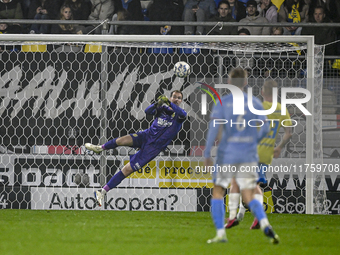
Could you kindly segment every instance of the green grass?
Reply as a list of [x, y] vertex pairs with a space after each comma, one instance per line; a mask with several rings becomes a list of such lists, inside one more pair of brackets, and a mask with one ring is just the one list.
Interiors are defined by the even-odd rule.
[[16, 254], [70, 254], [74, 255], [81, 254], [178, 254], [297, 254], [338, 254], [340, 247], [340, 215], [304, 215], [270, 214], [269, 219], [275, 230], [279, 235], [282, 242], [278, 245], [272, 245], [260, 230], [249, 230], [253, 217], [247, 213], [244, 221], [237, 227], [227, 230], [228, 243], [214, 244], [206, 244], [207, 239], [214, 237], [215, 231], [210, 214], [206, 212], [187, 213], [183, 212], [154, 212], [120, 211], [47, 211], [25, 210], [0, 210], [0, 255]]

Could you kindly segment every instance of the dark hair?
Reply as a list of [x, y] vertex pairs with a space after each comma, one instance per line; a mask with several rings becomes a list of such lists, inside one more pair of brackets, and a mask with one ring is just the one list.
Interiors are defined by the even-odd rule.
[[255, 7], [257, 7], [257, 2], [254, 0], [249, 0], [246, 5], [246, 7], [249, 7], [251, 5]]
[[246, 81], [248, 76], [247, 71], [239, 67], [237, 67], [229, 72], [229, 80], [231, 84], [241, 88], [245, 85]]
[[65, 0], [64, 3], [64, 5], [68, 5], [71, 9], [76, 10], [82, 5], [80, 4], [86, 4], [81, 0], [76, 0], [74, 3], [73, 0]]
[[322, 9], [324, 14], [325, 14], [325, 8], [323, 6], [320, 5], [316, 6], [313, 10], [314, 13], [316, 9]]
[[243, 28], [239, 30], [238, 31], [238, 35], [242, 34], [240, 33], [246, 33], [244, 34], [250, 35], [250, 31], [248, 29], [244, 28]]
[[[244, 6], [245, 5], [241, 2], [238, 1], [240, 0], [235, 0], [234, 3], [235, 9], [237, 9], [239, 5], [240, 5]], [[230, 1], [228, 0], [227, 0], [228, 2]]]
[[219, 9], [222, 4], [224, 4], [228, 5], [229, 10], [231, 7], [228, 1], [227, 0], [223, 0], [219, 2], [217, 9]]
[[179, 90], [175, 90], [171, 92], [170, 97], [174, 96], [173, 95], [173, 93], [180, 93], [182, 96], [182, 100], [183, 98], [183, 93]]

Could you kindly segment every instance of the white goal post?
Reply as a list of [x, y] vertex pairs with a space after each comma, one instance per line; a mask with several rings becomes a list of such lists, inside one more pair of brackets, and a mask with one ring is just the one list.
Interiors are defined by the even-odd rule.
[[[307, 104], [306, 109], [313, 115], [305, 116], [293, 109], [295, 116], [303, 121], [292, 150], [287, 151], [281, 162], [288, 162], [301, 165], [294, 180], [305, 177], [305, 188], [301, 188], [301, 195], [305, 200], [296, 199], [296, 204], [305, 203], [305, 214], [324, 213], [323, 205], [325, 197], [323, 185], [324, 173], [317, 174], [306, 169], [309, 165], [322, 163], [322, 86], [323, 48], [314, 46], [314, 36], [202, 36], [110, 35], [39, 35], [33, 34], [17, 35], [2, 34], [0, 38], [1, 45], [52, 45], [52, 49], [43, 52], [27, 50], [23, 57], [16, 51], [1, 52], [4, 70], [0, 74], [0, 111], [2, 118], [3, 131], [7, 132], [11, 127], [24, 125], [21, 135], [16, 131], [6, 134], [0, 142], [1, 148], [0, 183], [9, 201], [11, 194], [5, 190], [10, 186], [19, 189], [24, 185], [23, 180], [32, 173], [34, 177], [29, 182], [36, 184], [28, 186], [22, 196], [31, 209], [46, 209], [45, 202], [54, 207], [62, 204], [62, 198], [71, 200], [72, 187], [75, 191], [85, 189], [84, 194], [89, 194], [105, 182], [110, 170], [107, 166], [119, 160], [118, 169], [128, 158], [129, 150], [114, 152], [119, 155], [108, 154], [100, 156], [90, 155], [86, 152], [75, 152], [84, 150], [76, 141], [89, 142], [96, 136], [95, 142], [102, 143], [114, 136], [128, 133], [145, 127], [145, 122], [149, 121], [143, 114], [145, 107], [154, 100], [156, 93], [163, 92], [168, 96], [170, 88], [181, 88], [186, 94], [184, 107], [189, 113], [189, 119], [195, 120], [199, 119], [204, 128], [198, 125], [199, 135], [195, 135], [194, 124], [188, 123], [183, 138], [188, 145], [184, 148], [188, 153], [179, 153], [183, 148], [180, 141], [176, 141], [167, 154], [161, 155], [154, 163], [155, 172], [154, 181], [150, 181], [144, 171], [140, 178], [130, 179], [121, 186], [134, 190], [142, 188], [146, 194], [152, 194], [153, 188], [176, 188], [176, 193], [169, 195], [162, 189], [150, 200], [146, 195], [139, 198], [123, 197], [121, 201], [115, 201], [115, 209], [123, 209], [122, 200], [130, 201], [130, 209], [136, 209], [140, 204], [146, 210], [159, 207], [164, 196], [171, 200], [164, 202], [164, 208], [186, 211], [186, 203], [191, 205], [190, 210], [194, 210], [200, 206], [196, 202], [206, 195], [188, 191], [193, 183], [202, 183], [197, 188], [211, 187], [208, 180], [203, 182], [201, 177], [192, 181], [186, 174], [174, 177], [170, 182], [168, 176], [162, 178], [161, 166], [165, 169], [170, 160], [181, 162], [177, 169], [197, 166], [202, 159], [202, 154], [195, 154], [194, 148], [203, 149], [205, 142], [206, 120], [200, 114], [198, 91], [192, 85], [195, 81], [213, 84], [226, 82], [226, 70], [239, 65], [246, 61], [255, 87], [259, 87], [266, 78], [276, 78], [283, 86], [291, 81], [293, 87], [298, 83], [309, 90], [312, 98]], [[173, 76], [172, 67], [175, 62], [182, 59], [195, 66], [195, 70], [188, 78], [179, 80]], [[103, 47], [97, 51], [90, 51], [79, 59], [80, 53], [71, 49], [66, 55], [62, 53], [64, 48], [56, 50], [57, 46], [66, 46], [70, 44], [78, 46], [90, 45]], [[133, 116], [133, 120], [143, 120], [143, 124], [138, 124], [128, 119], [123, 119], [123, 126], [111, 118], [124, 115], [113, 109], [108, 114], [108, 109], [115, 107], [123, 112], [123, 101], [131, 112], [124, 116]], [[62, 156], [47, 153], [45, 147], [71, 146], [71, 153], [61, 152]], [[49, 126], [47, 136], [38, 133], [47, 127], [39, 126], [36, 137], [30, 137], [28, 127], [34, 129], [34, 125], [40, 121]], [[70, 84], [68, 92], [60, 92], [67, 85], [58, 83], [57, 76], [61, 77], [67, 68], [75, 73], [72, 77], [68, 74], [63, 78]], [[67, 171], [61, 170], [63, 177], [57, 176], [58, 169], [52, 170], [53, 162], [62, 168], [61, 157], [68, 166]], [[25, 159], [20, 167], [26, 170], [19, 173], [14, 164], [19, 160], [12, 155], [19, 155]], [[92, 165], [91, 161], [96, 161], [100, 169], [100, 176], [97, 181], [95, 166], [90, 172], [86, 164]], [[30, 64], [37, 66], [42, 65], [44, 70], [38, 75], [30, 71]], [[97, 116], [99, 121], [92, 120], [95, 129], [89, 126], [85, 128], [78, 123], [91, 122], [90, 117]], [[70, 108], [81, 117], [75, 121], [72, 117], [65, 118]], [[31, 145], [28, 151], [15, 152], [15, 147], [24, 147], [25, 141]], [[142, 68], [129, 67], [130, 61], [141, 62]], [[23, 95], [21, 85], [30, 86], [31, 90]], [[21, 70], [21, 57], [29, 67], [25, 71]], [[138, 94], [146, 86], [154, 89], [142, 95]], [[33, 119], [21, 112], [26, 106]], [[119, 130], [109, 134], [113, 122]], [[154, 76], [151, 81], [144, 72], [144, 68]], [[14, 201], [11, 208], [20, 207], [21, 201]], [[72, 99], [62, 99], [63, 94], [72, 94]], [[89, 182], [97, 184], [91, 186], [83, 180], [85, 173]], [[46, 196], [50, 196], [42, 202], [33, 200]], [[281, 61], [279, 68], [275, 68], [276, 58]], [[82, 171], [78, 174], [75, 169], [80, 163]], [[43, 173], [36, 169], [45, 164]], [[40, 96], [37, 90], [40, 86], [44, 92]], [[275, 69], [277, 75], [271, 77], [270, 72]], [[113, 86], [120, 92], [111, 94]], [[184, 203], [176, 207], [170, 207], [180, 201]], [[293, 61], [288, 52], [295, 52]], [[13, 167], [13, 176], [6, 173]], [[113, 53], [116, 63], [110, 63]], [[78, 82], [80, 87], [73, 87], [73, 82]], [[82, 154], [86, 155], [89, 161], [84, 161]], [[68, 182], [69, 186], [63, 188], [64, 182]], [[300, 71], [304, 70], [304, 77], [300, 76]], [[32, 158], [32, 167], [27, 163]], [[77, 177], [82, 181], [77, 186]], [[153, 61], [161, 67], [155, 68]], [[89, 69], [89, 73], [85, 73], [82, 69]], [[44, 159], [50, 159], [49, 163], [44, 163]], [[59, 129], [52, 126], [61, 124]], [[56, 65], [52, 68], [48, 69], [48, 65]], [[59, 208], [65, 210], [70, 205]], [[74, 55], [71, 61], [68, 55]], [[98, 98], [91, 98], [97, 93]], [[193, 137], [195, 144], [190, 144]], [[90, 208], [94, 209], [95, 205], [91, 204]], [[217, 69], [212, 72], [211, 66]], [[31, 194], [25, 198], [26, 192]], [[210, 77], [206, 80], [205, 73]], [[97, 67], [101, 70], [91, 70]], [[114, 81], [109, 80], [114, 75]], [[209, 102], [210, 110], [213, 104]], [[49, 85], [44, 87], [47, 80]]]

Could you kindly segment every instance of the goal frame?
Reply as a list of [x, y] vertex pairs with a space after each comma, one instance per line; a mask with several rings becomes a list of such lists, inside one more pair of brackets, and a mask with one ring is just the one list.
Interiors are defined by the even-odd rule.
[[[215, 42], [246, 43], [273, 43], [277, 42], [284, 43], [306, 43], [307, 47], [307, 88], [311, 94], [311, 99], [307, 104], [307, 109], [309, 112], [313, 112], [314, 104], [313, 100], [314, 96], [314, 36], [228, 36], [199, 36], [169, 35], [165, 36], [161, 35], [80, 35], [64, 35], [46, 34], [42, 35], [30, 34], [21, 35], [17, 34], [4, 34], [0, 36], [0, 41], [16, 42], [14, 41], [27, 42], [31, 42], [35, 41], [44, 42], [73, 42], [78, 43], [123, 42], [189, 42], [193, 43], [202, 42], [211, 43]], [[313, 135], [314, 133], [314, 117], [313, 114], [306, 117], [306, 125], [309, 127], [306, 132], [306, 164], [311, 165], [314, 161], [313, 153], [314, 149]], [[313, 173], [307, 170], [306, 175], [306, 214], [314, 214], [313, 205]], [[105, 166], [105, 157], [101, 157], [101, 166]], [[107, 59], [103, 53], [102, 60], [104, 66]], [[103, 82], [107, 76], [104, 71], [101, 76]], [[103, 86], [105, 91], [105, 83], [104, 81]]]

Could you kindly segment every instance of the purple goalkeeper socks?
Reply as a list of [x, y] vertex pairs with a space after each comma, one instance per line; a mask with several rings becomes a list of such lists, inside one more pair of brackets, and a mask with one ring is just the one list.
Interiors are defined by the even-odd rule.
[[121, 172], [123, 171], [120, 171], [116, 174], [115, 174], [103, 188], [107, 191], [108, 191], [113, 188], [114, 188], [121, 183], [124, 178], [125, 180], [126, 176]]
[[116, 138], [114, 139], [113, 139], [107, 142], [103, 145], [102, 146], [103, 149], [105, 150], [114, 149], [118, 146], [116, 142], [117, 138]]

